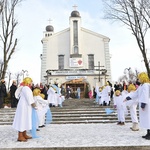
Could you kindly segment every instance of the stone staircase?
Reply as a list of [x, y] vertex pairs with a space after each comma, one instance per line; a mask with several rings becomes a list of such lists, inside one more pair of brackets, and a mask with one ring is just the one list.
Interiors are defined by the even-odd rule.
[[[110, 114], [106, 114], [105, 108], [108, 108], [113, 109], [113, 105], [112, 104], [109, 106], [100, 106], [97, 104], [96, 104], [94, 100], [84, 99], [79, 99], [81, 100], [75, 99], [68, 99], [64, 101], [63, 106], [64, 107], [53, 107], [49, 108], [51, 109], [53, 119], [52, 124], [71, 124], [90, 123], [113, 123], [117, 122], [117, 115], [115, 111], [114, 112]], [[2, 108], [4, 109], [0, 109], [0, 125], [10, 125], [12, 124], [15, 113], [16, 108]], [[131, 118], [129, 114], [127, 117], [126, 115], [126, 122], [131, 122]]]

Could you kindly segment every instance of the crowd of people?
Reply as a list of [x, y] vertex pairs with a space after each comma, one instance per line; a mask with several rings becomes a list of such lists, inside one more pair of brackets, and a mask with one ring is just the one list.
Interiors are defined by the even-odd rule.
[[[147, 129], [147, 134], [141, 137], [148, 140], [150, 140], [150, 80], [147, 74], [148, 73], [143, 72], [138, 75], [137, 81], [133, 83], [130, 80], [127, 84], [124, 80], [122, 84], [117, 82], [113, 86], [108, 80], [104, 86], [93, 88], [93, 97], [95, 98], [95, 102], [101, 106], [109, 106], [111, 101], [114, 106], [115, 111], [116, 109], [118, 121], [116, 125], [125, 125], [125, 119], [129, 111], [131, 116], [132, 126], [129, 128], [133, 131], [139, 131], [139, 123], [141, 128], [143, 128]], [[139, 108], [139, 118], [138, 120], [137, 111]], [[89, 98], [91, 98], [91, 94], [89, 94]]]
[[[62, 107], [65, 99], [69, 99], [71, 96], [71, 89], [68, 85], [66, 89], [63, 84], [60, 88], [57, 84], [55, 84], [48, 86], [41, 83], [36, 85], [32, 84], [32, 78], [26, 77], [18, 88], [16, 82], [17, 81], [13, 81], [9, 91], [11, 100], [11, 107], [14, 108], [16, 107], [16, 111], [13, 123], [13, 128], [18, 131], [18, 141], [22, 141], [24, 142], [32, 138], [37, 137], [36, 132], [40, 128], [45, 127], [45, 123], [51, 123], [52, 119], [52, 115], [49, 107]], [[139, 131], [139, 125], [143, 128], [147, 129], [147, 134], [141, 137], [150, 140], [150, 81], [148, 76], [144, 71], [138, 75], [138, 79], [135, 83], [129, 82], [127, 83], [123, 80], [122, 84], [117, 82], [113, 85], [108, 81], [102, 86], [96, 86], [96, 88], [93, 87], [93, 93], [90, 89], [89, 94], [89, 98], [92, 99], [94, 98], [96, 103], [101, 106], [108, 106], [112, 103], [117, 113], [118, 120], [117, 125], [125, 125], [125, 119], [129, 109], [130, 112], [132, 125], [130, 129], [133, 131]], [[7, 92], [5, 84], [5, 80], [1, 80], [0, 87], [0, 108], [4, 107], [3, 106], [4, 99], [7, 95]], [[80, 93], [81, 91], [79, 87], [77, 89], [77, 98], [80, 98]], [[30, 131], [32, 136], [28, 136], [26, 131]], [[137, 114], [137, 109], [139, 109], [139, 120]]]

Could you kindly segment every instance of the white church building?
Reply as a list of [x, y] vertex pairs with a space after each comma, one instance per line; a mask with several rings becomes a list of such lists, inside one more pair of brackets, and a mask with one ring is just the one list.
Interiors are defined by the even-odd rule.
[[111, 81], [111, 68], [110, 61], [109, 44], [110, 40], [109, 37], [100, 34], [87, 29], [81, 27], [81, 18], [80, 14], [77, 10], [73, 10], [69, 18], [69, 26], [68, 28], [56, 33], [54, 31], [54, 27], [51, 25], [46, 26], [46, 30], [44, 33], [42, 40], [43, 50], [41, 56], [41, 82], [45, 84], [58, 84], [59, 86], [63, 85], [72, 87], [75, 92], [78, 86], [81, 90], [81, 97], [85, 97], [86, 92], [87, 88], [92, 90], [92, 87], [96, 87], [96, 85], [100, 85], [100, 86], [104, 85], [107, 80]]

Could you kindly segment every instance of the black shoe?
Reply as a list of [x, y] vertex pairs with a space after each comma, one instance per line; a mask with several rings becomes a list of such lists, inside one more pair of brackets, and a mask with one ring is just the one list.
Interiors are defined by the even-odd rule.
[[38, 129], [36, 129], [36, 131], [41, 131]]
[[125, 123], [123, 122], [121, 122], [120, 125], [125, 125]]
[[146, 134], [145, 136], [142, 136], [142, 138], [146, 138], [150, 135]]
[[117, 125], [120, 125], [121, 123], [122, 122], [118, 122]]
[[52, 107], [52, 104], [50, 102], [49, 107]]
[[40, 126], [38, 127], [41, 128], [45, 127], [45, 125], [44, 125]]
[[145, 139], [150, 140], [150, 135], [149, 135], [145, 137]]

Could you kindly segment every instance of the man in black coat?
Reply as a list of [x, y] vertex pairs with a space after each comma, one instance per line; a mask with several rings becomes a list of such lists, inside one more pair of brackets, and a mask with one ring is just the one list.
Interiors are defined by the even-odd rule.
[[10, 92], [11, 102], [11, 108], [16, 108], [17, 107], [18, 99], [16, 99], [15, 94], [17, 88], [16, 81], [13, 81], [13, 82], [10, 88]]
[[7, 95], [6, 86], [5, 84], [5, 80], [3, 78], [0, 83], [0, 108], [3, 108], [4, 99]]

